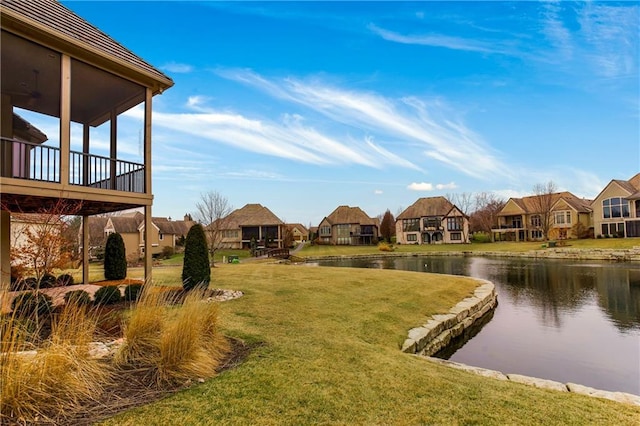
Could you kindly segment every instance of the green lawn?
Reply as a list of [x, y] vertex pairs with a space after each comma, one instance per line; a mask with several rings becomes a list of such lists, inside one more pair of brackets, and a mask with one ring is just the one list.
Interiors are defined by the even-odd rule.
[[245, 362], [213, 379], [155, 403], [131, 410], [104, 423], [112, 425], [172, 424], [257, 424], [406, 425], [429, 424], [577, 424], [639, 424], [640, 408], [573, 394], [555, 392], [491, 379], [452, 369], [400, 352], [399, 347], [409, 329], [424, 322], [427, 316], [445, 311], [474, 290], [476, 283], [469, 278], [386, 270], [331, 268], [250, 262], [236, 265], [221, 265], [212, 271], [212, 286], [243, 290], [245, 297], [221, 304], [221, 317], [226, 334], [259, 344]]

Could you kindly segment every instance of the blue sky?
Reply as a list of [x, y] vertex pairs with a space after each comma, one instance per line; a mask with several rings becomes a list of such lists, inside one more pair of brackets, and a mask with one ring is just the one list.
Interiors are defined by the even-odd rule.
[[[263, 203], [284, 221], [315, 225], [339, 205], [359, 206], [371, 216], [408, 207], [419, 197], [461, 193], [494, 192], [503, 198], [530, 195], [534, 185], [552, 180], [560, 188], [591, 199], [612, 179], [628, 179], [640, 170], [639, 53], [640, 6], [638, 2], [317, 2], [246, 2], [112, 1], [62, 1], [68, 7], [171, 77], [176, 85], [154, 100], [153, 155], [154, 215], [178, 218], [193, 210], [203, 191], [219, 191], [236, 209], [248, 203]], [[119, 125], [128, 130], [131, 154], [138, 154], [140, 115], [134, 110]]]

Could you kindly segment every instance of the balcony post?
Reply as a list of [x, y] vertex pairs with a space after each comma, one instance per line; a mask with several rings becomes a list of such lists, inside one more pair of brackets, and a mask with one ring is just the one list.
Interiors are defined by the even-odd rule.
[[[5, 138], [12, 139], [13, 137], [13, 108], [11, 104], [11, 99], [9, 95], [2, 94], [0, 102], [0, 115], [1, 119], [0, 126], [0, 136]], [[13, 155], [13, 143], [5, 140], [1, 145], [3, 162], [0, 166], [0, 169], [3, 177], [13, 177], [12, 171]]]
[[70, 144], [71, 120], [70, 116], [71, 110], [71, 58], [67, 55], [62, 55], [61, 66], [61, 88], [60, 121], [60, 173], [59, 178], [62, 186], [68, 186], [70, 178]]
[[10, 286], [11, 267], [10, 256], [10, 252], [11, 240], [10, 236], [11, 228], [11, 217], [9, 212], [4, 210], [0, 210], [0, 290], [8, 290]]
[[110, 118], [110, 156], [110, 188], [114, 191], [117, 187], [116, 183], [117, 179], [117, 170], [116, 166], [117, 152], [117, 115], [115, 110], [112, 110]]
[[88, 124], [83, 125], [83, 146], [82, 169], [83, 169], [82, 176], [82, 186], [90, 186], [89, 177], [89, 148], [90, 128]]
[[82, 274], [83, 284], [89, 284], [89, 243], [90, 245], [89, 236], [89, 216], [83, 214], [82, 219]]
[[[152, 194], [151, 177], [151, 159], [152, 155], [151, 148], [152, 110], [152, 99], [153, 93], [148, 87], [145, 94], [144, 127], [144, 194]], [[152, 226], [152, 206], [150, 204], [145, 207], [145, 259], [144, 263], [145, 267], [145, 283], [152, 284], [152, 247], [150, 235], [150, 230]]]

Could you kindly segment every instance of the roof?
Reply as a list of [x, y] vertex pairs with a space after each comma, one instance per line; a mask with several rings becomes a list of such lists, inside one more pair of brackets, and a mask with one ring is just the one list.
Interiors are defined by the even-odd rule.
[[259, 204], [248, 204], [243, 207], [235, 210], [223, 219], [225, 229], [236, 229], [245, 226], [283, 225], [285, 223], [267, 208]]
[[26, 120], [19, 115], [14, 112], [12, 118], [13, 122], [12, 124], [13, 128], [14, 136], [20, 139], [30, 142], [39, 144], [44, 142], [48, 140], [48, 137], [42, 131]]
[[[592, 201], [578, 197], [570, 192], [566, 191], [548, 194], [551, 198], [549, 205], [550, 207], [557, 203], [559, 200], [563, 200], [578, 212], [590, 212], [591, 208], [590, 206]], [[540, 210], [540, 198], [546, 195], [535, 195], [519, 198], [511, 198], [509, 199], [521, 208], [525, 214], [542, 213]]]
[[343, 224], [349, 224], [372, 225], [378, 226], [377, 220], [370, 217], [361, 209], [358, 207], [352, 207], [345, 205], [338, 207], [328, 216], [323, 219], [327, 221], [332, 225]]
[[181, 236], [186, 236], [189, 230], [196, 222], [192, 221], [179, 220], [173, 221], [168, 218], [162, 217], [155, 217], [151, 220], [158, 228], [161, 233], [166, 234], [173, 234]]
[[291, 223], [293, 224], [288, 224], [286, 225], [289, 229], [293, 231], [293, 229], [298, 228], [299, 231], [303, 233], [308, 233], [309, 231], [305, 226], [299, 223]]
[[108, 218], [108, 222], [111, 222], [115, 231], [116, 232], [121, 234], [126, 233], [138, 233], [138, 227], [144, 220], [144, 216], [141, 212], [137, 212], [130, 214], [125, 214], [118, 216], [112, 216]]
[[88, 216], [89, 237], [90, 241], [99, 241], [104, 237], [105, 233], [104, 229], [108, 221], [108, 217], [102, 216]]
[[67, 45], [69, 50], [73, 51], [80, 47], [86, 56], [90, 57], [96, 55], [106, 57], [120, 66], [128, 68], [153, 79], [157, 84], [156, 93], [172, 86], [173, 80], [97, 28], [55, 0], [2, 0], [0, 9], [3, 15], [3, 28], [7, 26], [18, 28], [30, 34], [35, 31], [44, 32], [55, 39], [58, 43]]
[[434, 216], [446, 216], [455, 206], [443, 196], [438, 196], [436, 197], [426, 197], [420, 198], [413, 204], [403, 211], [396, 219], [396, 220]]

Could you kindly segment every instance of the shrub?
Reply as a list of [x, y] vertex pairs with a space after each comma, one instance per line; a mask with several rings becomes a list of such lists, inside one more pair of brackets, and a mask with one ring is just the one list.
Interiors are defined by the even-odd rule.
[[187, 291], [191, 290], [197, 287], [206, 288], [210, 282], [210, 264], [206, 237], [201, 224], [195, 224], [189, 230], [186, 240], [182, 276], [183, 288]]
[[53, 305], [52, 297], [40, 292], [29, 292], [17, 295], [12, 302], [11, 307], [16, 316], [22, 318], [29, 318], [48, 314], [52, 311]]
[[64, 298], [65, 304], [74, 304], [80, 306], [84, 305], [88, 305], [91, 301], [91, 297], [90, 297], [89, 293], [83, 290], [75, 290], [65, 293]]
[[55, 287], [56, 285], [56, 277], [50, 274], [44, 274], [41, 278], [39, 283], [39, 287], [42, 288], [48, 288]]
[[105, 247], [104, 270], [105, 279], [110, 280], [125, 279], [127, 272], [127, 262], [124, 243], [123, 239], [119, 233], [113, 233], [108, 236]]
[[394, 250], [393, 246], [385, 242], [382, 242], [378, 244], [378, 249], [381, 251], [386, 252], [390, 252], [394, 251]]
[[38, 286], [38, 282], [36, 278], [34, 277], [29, 277], [24, 280], [24, 284], [25, 288], [30, 289], [36, 289]]
[[174, 254], [175, 252], [172, 246], [164, 246], [162, 250], [162, 258], [167, 259], [171, 258]]
[[94, 295], [94, 303], [97, 305], [107, 305], [116, 303], [121, 300], [121, 296], [119, 288], [116, 286], [103, 286], [96, 291]]
[[142, 289], [142, 284], [129, 284], [131, 285], [127, 285], [124, 291], [124, 299], [127, 301], [134, 302], [138, 300], [138, 297]]
[[59, 276], [58, 276], [56, 280], [56, 284], [60, 287], [73, 285], [74, 281], [73, 277], [69, 274], [63, 274]]

